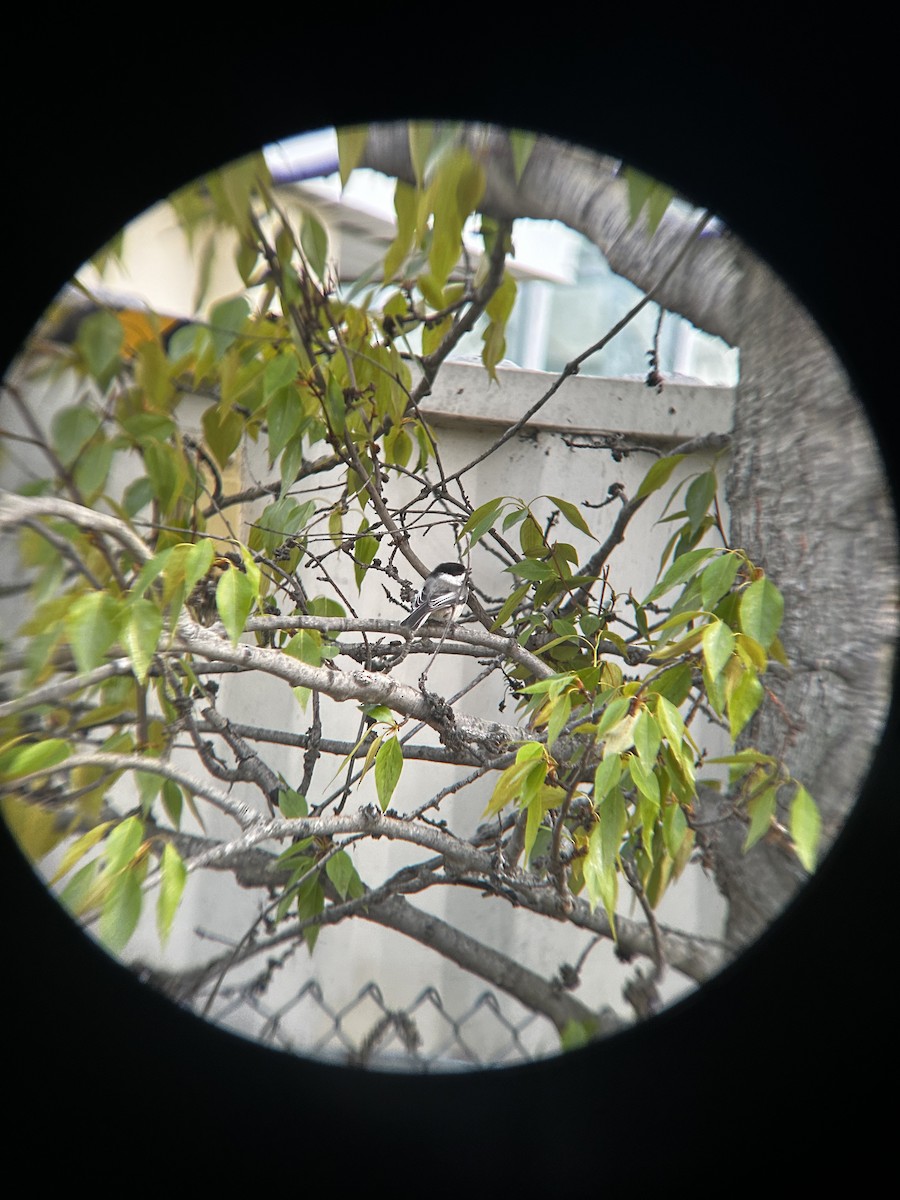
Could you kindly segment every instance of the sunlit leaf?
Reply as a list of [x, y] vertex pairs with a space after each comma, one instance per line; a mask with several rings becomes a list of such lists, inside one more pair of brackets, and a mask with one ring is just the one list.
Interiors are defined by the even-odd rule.
[[144, 832], [143, 823], [135, 815], [122, 820], [114, 827], [105, 841], [104, 856], [108, 870], [114, 872], [121, 870], [133, 859], [142, 843]]
[[616, 754], [607, 754], [598, 765], [595, 771], [594, 781], [593, 800], [595, 806], [617, 785], [622, 773], [621, 758]]
[[142, 894], [141, 885], [136, 872], [125, 869], [114, 882], [104, 902], [98, 926], [99, 938], [112, 954], [121, 954], [133, 934], [139, 920], [142, 904]]
[[47, 738], [35, 743], [19, 743], [0, 752], [0, 777], [10, 779], [23, 776], [58, 765], [70, 755], [71, 749], [68, 743], [60, 738]]
[[734, 553], [726, 552], [719, 555], [705, 567], [700, 577], [702, 605], [706, 610], [712, 609], [722, 597], [728, 593], [733, 583], [740, 565], [740, 557]]
[[818, 808], [808, 791], [799, 783], [789, 809], [790, 831], [797, 855], [806, 870], [812, 872], [815, 868], [818, 849], [821, 833], [821, 816]]
[[[0, 798], [0, 815], [30, 861], [39, 862], [62, 842], [67, 834], [65, 828], [61, 828], [56, 812], [30, 802], [19, 795], [9, 793]], [[0, 768], [0, 779], [4, 773]]]
[[763, 698], [764, 690], [753, 668], [745, 668], [739, 680], [728, 697], [727, 706], [729, 723], [732, 740], [736, 739], [758, 708]]
[[549, 500], [558, 507], [569, 523], [594, 540], [598, 540], [591, 531], [583, 515], [578, 507], [570, 501], [554, 496], [547, 496]]
[[767, 577], [763, 576], [748, 586], [741, 595], [740, 606], [741, 629], [752, 637], [766, 649], [771, 645], [781, 625], [784, 609], [784, 601], [781, 592]]
[[704, 519], [716, 494], [717, 484], [716, 474], [710, 470], [694, 478], [688, 488], [685, 497], [685, 509], [689, 519], [692, 532], [696, 532]]
[[55, 884], [65, 875], [95, 846], [100, 842], [113, 822], [109, 821], [104, 821], [95, 826], [73, 842], [66, 850], [55, 873], [49, 881], [51, 885]]
[[525, 168], [529, 160], [536, 142], [536, 134], [512, 128], [509, 132], [509, 138], [513, 159], [514, 176], [516, 183], [520, 181]]
[[494, 525], [503, 509], [505, 501], [503, 497], [498, 499], [489, 500], [475, 509], [463, 525], [459, 537], [468, 536], [472, 545], [478, 542], [483, 535]]
[[169, 937], [174, 919], [182, 897], [187, 877], [187, 868], [179, 853], [170, 842], [166, 842], [160, 864], [161, 877], [157, 905], [157, 926], [161, 942], [165, 943]]
[[67, 614], [66, 623], [67, 633], [79, 671], [88, 672], [102, 663], [108, 650], [117, 637], [119, 612], [117, 603], [109, 592], [93, 591], [76, 598]]
[[750, 822], [743, 848], [745, 853], [769, 831], [776, 808], [778, 785], [773, 785], [766, 788], [761, 792], [751, 798], [747, 805], [747, 811], [750, 818]]
[[75, 343], [89, 371], [103, 388], [109, 383], [120, 365], [124, 336], [123, 326], [115, 313], [102, 310], [87, 315], [80, 323]]
[[101, 425], [100, 417], [86, 403], [60, 409], [51, 421], [51, 445], [63, 465], [68, 467], [73, 464], [89, 441], [95, 436]]
[[694, 573], [700, 562], [717, 552], [713, 547], [700, 547], [686, 552], [676, 559], [666, 571], [661, 580], [656, 584], [647, 597], [645, 603], [655, 600], [673, 587], [687, 579]]
[[365, 125], [337, 129], [337, 135], [340, 177], [342, 189], [346, 186], [348, 178], [360, 161], [364, 152], [368, 136], [368, 129]]
[[702, 637], [703, 654], [708, 670], [713, 678], [717, 677], [730, 659], [734, 650], [735, 636], [731, 629], [722, 621], [714, 620], [705, 627]]
[[386, 811], [398, 782], [403, 768], [403, 759], [402, 748], [398, 739], [394, 736], [389, 736], [382, 741], [375, 759], [375, 778], [377, 794], [382, 811]]
[[121, 632], [121, 639], [133, 666], [137, 679], [143, 683], [146, 679], [158, 645], [163, 626], [163, 617], [158, 607], [149, 599], [140, 598], [131, 602], [128, 607]]
[[325, 228], [319, 220], [309, 212], [303, 218], [300, 241], [303, 252], [315, 275], [320, 279], [324, 279], [326, 268], [328, 248], [328, 235]]
[[232, 644], [237, 643], [243, 631], [250, 612], [257, 598], [256, 591], [249, 576], [235, 567], [223, 572], [216, 587], [216, 607]]
[[326, 874], [342, 899], [356, 898], [364, 894], [364, 887], [352, 860], [346, 851], [340, 850], [326, 861], [325, 868]]
[[291, 788], [285, 788], [278, 791], [278, 806], [282, 816], [289, 819], [306, 817], [308, 813], [308, 805], [305, 797]]
[[663, 485], [670, 477], [675, 468], [685, 457], [681, 453], [660, 458], [652, 464], [635, 494], [635, 499], [641, 499], [649, 495]]
[[632, 732], [634, 745], [637, 752], [642, 762], [650, 768], [655, 763], [661, 740], [661, 735], [657, 721], [648, 708], [642, 708], [639, 712]]

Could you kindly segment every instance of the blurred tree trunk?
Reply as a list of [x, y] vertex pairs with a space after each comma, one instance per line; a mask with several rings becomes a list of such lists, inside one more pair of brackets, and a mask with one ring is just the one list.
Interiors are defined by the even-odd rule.
[[[764, 705], [746, 733], [756, 745], [780, 756], [818, 802], [823, 820], [823, 850], [834, 841], [863, 783], [887, 713], [896, 630], [897, 531], [885, 475], [871, 427], [833, 350], [808, 314], [767, 266], [745, 251], [737, 307], [741, 324], [734, 339], [740, 347], [740, 372], [728, 490], [732, 539], [769, 573], [785, 596], [785, 620], [781, 633], [791, 670], [774, 670], [766, 680], [777, 702]], [[773, 841], [761, 841], [747, 856], [741, 853], [743, 831], [733, 818], [709, 827], [719, 886], [729, 900], [728, 941], [739, 946], [755, 936], [790, 899], [803, 874], [795, 860]], [[792, 788], [779, 793], [779, 812], [784, 822]], [[721, 797], [707, 803], [706, 818], [725, 809]]]

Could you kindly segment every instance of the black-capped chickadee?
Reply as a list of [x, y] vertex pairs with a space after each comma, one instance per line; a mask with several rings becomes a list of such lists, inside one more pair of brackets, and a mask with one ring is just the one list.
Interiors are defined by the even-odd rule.
[[437, 621], [451, 621], [456, 610], [466, 599], [468, 591], [466, 569], [457, 562], [445, 562], [440, 564], [427, 576], [415, 601], [415, 607], [400, 624], [414, 629], [430, 618]]

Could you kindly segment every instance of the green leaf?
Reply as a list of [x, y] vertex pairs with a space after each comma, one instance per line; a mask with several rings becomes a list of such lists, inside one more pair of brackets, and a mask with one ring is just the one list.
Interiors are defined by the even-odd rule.
[[693, 671], [690, 662], [684, 662], [663, 671], [648, 684], [648, 690], [656, 694], [663, 696], [673, 704], [676, 708], [682, 704], [689, 694], [692, 686]]
[[122, 642], [131, 661], [136, 676], [139, 682], [145, 682], [154, 656], [156, 652], [163, 626], [163, 616], [155, 604], [148, 599], [140, 598], [129, 603], [126, 619], [121, 632]]
[[642, 708], [639, 713], [633, 729], [633, 739], [635, 748], [642, 762], [648, 767], [652, 767], [655, 763], [661, 741], [661, 735], [657, 721], [648, 708]]
[[740, 558], [736, 553], [726, 552], [717, 557], [705, 567], [700, 577], [701, 591], [701, 601], [704, 609], [711, 610], [731, 588], [740, 565]]
[[292, 346], [281, 346], [277, 354], [267, 362], [263, 374], [263, 400], [268, 401], [277, 393], [296, 382], [299, 367], [297, 358]]
[[597, 807], [602, 799], [617, 785], [621, 777], [622, 771], [621, 758], [616, 754], [610, 754], [603, 758], [595, 771], [593, 797], [594, 806]]
[[764, 690], [753, 668], [745, 668], [739, 680], [728, 696], [727, 707], [731, 736], [734, 741], [755, 713], [763, 698]]
[[127, 486], [123, 494], [122, 505], [127, 517], [133, 517], [151, 502], [155, 494], [153, 484], [150, 478], [146, 476], [142, 476]]
[[553, 703], [550, 718], [547, 724], [547, 744], [548, 748], [552, 747], [569, 718], [572, 704], [570, 693], [566, 692]]
[[134, 601], [144, 596], [144, 594], [157, 577], [166, 569], [175, 548], [170, 546], [164, 549], [143, 564], [130, 589], [131, 596]]
[[300, 504], [290, 496], [283, 496], [267, 506], [254, 524], [249, 544], [251, 550], [262, 549], [270, 553], [276, 549], [286, 538], [295, 534], [304, 527], [315, 511], [315, 504], [312, 500]]
[[784, 601], [781, 592], [767, 577], [763, 576], [748, 586], [741, 595], [740, 608], [740, 619], [741, 629], [766, 649], [771, 645], [781, 625], [784, 608]]
[[328, 236], [324, 227], [318, 219], [308, 212], [303, 219], [300, 241], [303, 252], [314, 273], [320, 280], [324, 279], [326, 270], [328, 247]]
[[87, 672], [103, 663], [107, 651], [117, 637], [119, 612], [117, 603], [109, 592], [93, 591], [78, 597], [73, 603], [66, 617], [67, 634], [79, 672]]
[[180, 823], [184, 797], [180, 786], [170, 779], [166, 779], [163, 783], [162, 794], [162, 800], [165, 811], [175, 828], [180, 828]]
[[343, 390], [334, 374], [329, 374], [327, 381], [323, 405], [331, 429], [334, 435], [339, 438], [343, 437], [346, 426], [346, 402]]
[[570, 1017], [560, 1033], [560, 1049], [565, 1052], [578, 1049], [589, 1044], [597, 1035], [597, 1023], [590, 1020], [581, 1021]]
[[559, 578], [558, 573], [551, 564], [530, 558], [526, 558], [510, 565], [505, 570], [522, 578], [532, 581], [540, 581]]
[[733, 655], [735, 641], [735, 636], [731, 629], [722, 621], [714, 620], [707, 625], [703, 631], [702, 644], [704, 659], [710, 674], [714, 679], [719, 675]]
[[710, 506], [716, 494], [717, 486], [717, 479], [714, 472], [708, 471], [694, 478], [687, 490], [685, 498], [685, 509], [688, 516], [692, 533], [697, 531], [707, 514]]
[[125, 870], [114, 882], [104, 902], [99, 921], [98, 932], [101, 941], [112, 954], [120, 954], [132, 936], [139, 920], [142, 904], [142, 893], [140, 881], [135, 871]]
[[[297, 891], [297, 912], [300, 920], [307, 920], [316, 916], [324, 910], [325, 904], [325, 894], [316, 872], [305, 881]], [[321, 929], [321, 925], [312, 925], [303, 931], [303, 936], [310, 953], [312, 953]]]
[[365, 888], [350, 857], [345, 850], [341, 850], [327, 860], [325, 867], [327, 876], [338, 892], [342, 900], [350, 898], [356, 898], [364, 894]]
[[536, 134], [512, 128], [509, 132], [509, 140], [513, 158], [514, 178], [518, 184], [533, 150], [536, 140]]
[[340, 175], [342, 190], [345, 186], [352, 171], [358, 164], [364, 152], [368, 136], [368, 129], [366, 125], [337, 129], [337, 135]]
[[416, 188], [402, 180], [397, 180], [394, 196], [394, 207], [397, 219], [397, 234], [384, 259], [384, 281], [393, 279], [400, 267], [406, 259], [412, 247], [416, 230], [418, 207], [418, 193]]
[[354, 543], [353, 555], [355, 560], [354, 565], [354, 571], [357, 587], [361, 588], [368, 568], [377, 553], [379, 546], [378, 538], [364, 533], [369, 527], [368, 521], [364, 519], [361, 524]]
[[303, 436], [299, 433], [290, 440], [282, 453], [280, 467], [281, 485], [280, 494], [282, 499], [298, 477], [303, 465]]
[[634, 224], [646, 205], [647, 212], [648, 233], [653, 236], [668, 206], [675, 194], [672, 189], [633, 167], [625, 166], [623, 173], [628, 189], [630, 224]]
[[210, 407], [202, 414], [201, 422], [207, 444], [220, 467], [226, 467], [232, 455], [239, 445], [245, 429], [244, 418], [229, 405], [220, 403]]
[[114, 450], [113, 444], [105, 440], [96, 440], [83, 450], [75, 466], [74, 479], [76, 486], [86, 499], [92, 499], [102, 490], [107, 480], [112, 462]]
[[790, 831], [797, 855], [805, 869], [810, 873], [815, 869], [817, 854], [821, 833], [821, 818], [817, 805], [804, 787], [798, 783], [790, 808]]
[[684, 722], [680, 713], [673, 703], [661, 694], [657, 697], [656, 708], [656, 716], [662, 733], [672, 747], [677, 749], [681, 747], [684, 735]]
[[612, 788], [599, 804], [601, 863], [605, 869], [615, 870], [627, 823], [627, 812], [621, 788]]
[[699, 563], [717, 551], [712, 547], [701, 547], [685, 552], [674, 560], [661, 579], [654, 587], [646, 598], [645, 603], [651, 602], [664, 594], [669, 590], [685, 580], [694, 573]]
[[615, 936], [615, 911], [618, 889], [618, 876], [614, 866], [604, 859], [602, 848], [603, 817], [592, 830], [588, 842], [588, 851], [583, 868], [589, 903], [592, 911], [602, 902]]
[[249, 302], [245, 296], [239, 295], [220, 301], [211, 307], [209, 322], [214, 356], [219, 359], [224, 355], [226, 350], [234, 343], [250, 316]]
[[517, 751], [516, 762], [502, 772], [496, 782], [492, 796], [482, 816], [486, 817], [495, 814], [520, 795], [525, 781], [537, 761], [542, 772], [546, 774], [545, 759], [545, 748], [538, 742], [526, 742]]
[[144, 825], [135, 815], [121, 820], [110, 833], [105, 842], [104, 849], [104, 856], [108, 870], [112, 873], [122, 870], [129, 864], [137, 853], [142, 843], [144, 835]]
[[665, 806], [663, 812], [663, 835], [666, 849], [670, 857], [675, 860], [681, 848], [685, 837], [688, 832], [688, 826], [686, 816], [680, 804], [672, 803]]
[[282, 652], [311, 666], [320, 667], [322, 662], [322, 637], [320, 631], [302, 629], [295, 633], [282, 648]]
[[520, 544], [523, 554], [529, 557], [540, 556], [546, 549], [545, 541], [540, 527], [534, 518], [529, 512], [521, 524], [519, 532]]
[[51, 444], [62, 465], [69, 468], [75, 463], [84, 448], [100, 429], [101, 419], [88, 405], [82, 404], [60, 409], [51, 422]]
[[23, 776], [58, 765], [70, 756], [71, 749], [68, 743], [60, 738], [48, 738], [36, 743], [18, 743], [0, 752], [0, 777], [10, 779]]
[[641, 499], [649, 495], [663, 485], [670, 477], [675, 468], [685, 456], [681, 454], [675, 454], [658, 459], [649, 469], [635, 495], [635, 499]]
[[113, 312], [99, 311], [86, 316], [80, 323], [75, 343], [88, 369], [101, 386], [105, 387], [113, 377], [119, 365], [124, 336], [123, 325]]
[[266, 411], [266, 417], [269, 436], [269, 463], [273, 464], [289, 441], [299, 429], [304, 419], [304, 413], [296, 389], [285, 386], [274, 394], [268, 404]]
[[89, 830], [68, 847], [60, 862], [59, 866], [49, 881], [51, 886], [56, 884], [62, 877], [68, 873], [77, 862], [102, 839], [113, 822], [105, 821]]
[[302, 818], [308, 816], [308, 805], [305, 797], [293, 789], [285, 788], [278, 791], [278, 806], [282, 816], [288, 819]]
[[216, 607], [232, 643], [237, 644], [254, 603], [257, 599], [256, 590], [249, 576], [238, 568], [234, 567], [225, 571], [220, 578], [216, 590]]
[[641, 795], [651, 803], [654, 807], [658, 809], [660, 802], [659, 782], [653, 770], [647, 766], [636, 755], [630, 755], [628, 761], [631, 777]]
[[403, 754], [399, 741], [394, 735], [383, 739], [375, 759], [375, 776], [376, 788], [380, 805], [383, 812], [389, 807], [390, 801], [399, 780], [403, 765]]
[[193, 544], [182, 543], [173, 547], [173, 557], [168, 569], [182, 573], [185, 588], [189, 593], [211, 567], [215, 554], [215, 547], [211, 539], [205, 538]]
[[499, 628], [504, 624], [516, 609], [521, 601], [528, 591], [530, 587], [530, 583], [525, 583], [513, 591], [507, 599], [498, 614], [492, 626], [492, 630]]
[[461, 529], [457, 540], [460, 540], [463, 536], [468, 535], [472, 545], [478, 542], [496, 521], [502, 511], [505, 504], [505, 497], [485, 502], [473, 511]]
[[547, 497], [553, 504], [557, 506], [570, 524], [596, 541], [597, 539], [588, 526], [584, 517], [579, 508], [571, 502], [552, 495]]
[[610, 701], [606, 706], [595, 727], [595, 733], [598, 738], [605, 734], [620, 722], [627, 714], [632, 700], [628, 697], [620, 697]]
[[750, 822], [743, 848], [745, 853], [769, 831], [776, 808], [776, 802], [779, 785], [768, 786], [754, 797], [747, 803], [747, 810], [750, 817]]
[[157, 906], [157, 926], [161, 942], [165, 943], [169, 937], [174, 918], [180, 903], [187, 877], [187, 868], [178, 852], [172, 844], [167, 842], [164, 847], [160, 865], [161, 877]]
[[408, 134], [410, 153], [410, 159], [418, 188], [422, 187], [424, 180], [427, 161], [433, 138], [433, 127], [431, 123], [411, 121], [408, 127]]

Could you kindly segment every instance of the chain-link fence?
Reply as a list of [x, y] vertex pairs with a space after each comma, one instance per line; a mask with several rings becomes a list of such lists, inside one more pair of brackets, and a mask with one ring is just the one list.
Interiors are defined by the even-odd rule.
[[[559, 1050], [558, 1036], [549, 1020], [520, 1006], [515, 1002], [486, 989], [459, 1011], [451, 1012], [436, 987], [426, 986], [403, 1008], [389, 1005], [379, 984], [370, 981], [341, 1005], [330, 1003], [320, 982], [310, 978], [291, 997], [276, 1006], [259, 980], [219, 989], [207, 1016], [220, 1026], [282, 1051], [346, 1065], [419, 1072], [459, 1070], [524, 1063]], [[204, 996], [195, 998], [198, 1012], [205, 1008]]]

